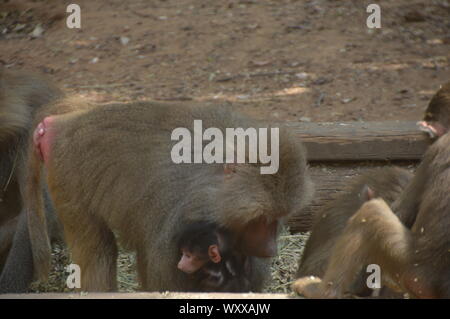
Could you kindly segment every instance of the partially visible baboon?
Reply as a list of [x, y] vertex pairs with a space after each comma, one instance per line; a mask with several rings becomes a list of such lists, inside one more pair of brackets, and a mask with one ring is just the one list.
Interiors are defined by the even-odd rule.
[[[42, 76], [25, 71], [9, 71], [0, 67], [0, 275], [0, 292], [24, 292], [31, 282], [33, 273], [32, 255], [28, 235], [26, 217], [24, 213], [20, 214], [22, 208], [21, 189], [24, 179], [25, 160], [28, 140], [33, 118], [38, 110], [51, 101], [61, 96], [61, 92]], [[49, 215], [52, 226], [55, 219]], [[51, 229], [50, 233], [53, 237], [56, 233]]]
[[[413, 174], [404, 169], [396, 167], [387, 167], [368, 170], [359, 176], [354, 178], [342, 193], [340, 193], [321, 210], [315, 216], [311, 234], [307, 242], [302, 256], [299, 262], [299, 268], [297, 272], [297, 278], [307, 276], [315, 276], [322, 277], [324, 274], [335, 243], [345, 227], [349, 218], [356, 213], [356, 212], [366, 200], [363, 190], [366, 185], [375, 193], [375, 196], [383, 198], [388, 204], [393, 203], [398, 197], [411, 179]], [[366, 276], [362, 274], [356, 278], [351, 292], [355, 295], [369, 295], [371, 291], [365, 283]]]
[[250, 257], [237, 253], [234, 248], [235, 243], [232, 242], [232, 236], [226, 231], [212, 224], [199, 222], [188, 225], [182, 232], [178, 241], [178, 246], [180, 247], [181, 255], [178, 265], [178, 269], [188, 274], [188, 278], [195, 281], [195, 285], [200, 291], [223, 292], [246, 292], [250, 291], [250, 277], [252, 270], [252, 261]]
[[10, 71], [0, 67], [0, 120], [1, 126], [0, 137], [1, 147], [11, 146], [15, 150], [17, 145], [15, 141], [24, 137], [28, 132], [32, 123], [32, 119], [37, 109], [62, 95], [60, 91], [55, 87], [46, 79], [39, 75], [24, 71]]
[[[317, 223], [316, 228], [322, 229], [322, 231], [313, 230], [311, 239], [308, 243], [303, 258], [301, 259], [298, 277], [304, 277], [293, 286], [296, 291], [305, 290], [308, 286], [311, 293], [320, 281], [320, 278], [306, 277], [304, 276], [317, 276], [321, 277], [324, 275], [326, 263], [333, 250], [334, 243], [341, 233], [347, 219], [357, 211], [352, 206], [347, 215], [343, 217], [334, 213], [333, 217], [342, 217], [338, 220], [335, 220], [335, 228], [331, 225], [327, 223]], [[423, 121], [418, 122], [419, 126], [433, 138], [439, 137], [446, 133], [450, 127], [450, 82], [443, 86], [432, 98], [427, 108]], [[417, 200], [412, 201], [397, 199], [393, 205], [394, 211], [401, 221], [406, 227], [411, 228], [415, 221], [416, 216]], [[353, 294], [358, 293], [359, 289], [365, 287], [365, 278], [360, 275], [354, 279], [351, 287], [347, 287], [347, 293]], [[383, 198], [387, 204], [392, 204], [394, 200], [399, 194], [408, 179], [403, 179], [402, 187], [391, 193], [394, 197], [387, 198], [385, 194], [374, 194], [379, 197]], [[349, 202], [357, 202], [359, 207], [361, 204], [361, 197], [356, 195], [358, 190], [363, 190], [363, 184], [355, 184], [355, 188], [353, 191], [353, 198]], [[377, 193], [378, 187], [367, 183]], [[390, 189], [388, 182], [385, 189], [388, 193]], [[326, 235], [323, 230], [328, 230], [331, 235]], [[352, 196], [350, 191], [347, 195]], [[406, 196], [406, 192], [401, 196]], [[319, 246], [324, 248], [318, 249]], [[313, 293], [310, 295], [317, 295]]]
[[[278, 228], [285, 218], [305, 206], [312, 194], [311, 184], [306, 165], [305, 152], [301, 144], [284, 129], [279, 130], [279, 169], [275, 174], [261, 175], [260, 168], [265, 165], [260, 162], [249, 164], [175, 164], [171, 157], [172, 148], [176, 143], [171, 136], [175, 128], [192, 128], [194, 120], [202, 120], [203, 128], [218, 128], [225, 136], [226, 128], [267, 128], [266, 124], [259, 123], [220, 107], [195, 107], [180, 105], [143, 102], [128, 104], [114, 104], [95, 107], [91, 110], [37, 119], [33, 145], [30, 150], [29, 173], [26, 196], [29, 226], [33, 246], [34, 260], [42, 279], [48, 273], [49, 259], [48, 241], [41, 206], [41, 167], [43, 162], [46, 169], [45, 178], [58, 215], [63, 225], [65, 238], [71, 250], [73, 261], [81, 267], [82, 290], [110, 291], [116, 289], [116, 268], [117, 248], [114, 233], [124, 246], [137, 252], [138, 277], [143, 290], [195, 290], [185, 279], [185, 275], [177, 269], [179, 250], [175, 239], [185, 225], [194, 222], [212, 223], [230, 232], [237, 251], [247, 256], [267, 257], [275, 255]], [[257, 266], [250, 285], [253, 291], [260, 290], [266, 272], [260, 272], [261, 267]], [[187, 154], [194, 156], [195, 146]]]
[[[27, 291], [34, 277], [34, 267], [27, 221], [27, 214], [22, 210], [20, 214], [9, 220], [7, 224], [0, 229], [0, 241], [5, 240], [0, 246], [3, 252], [3, 244], [9, 243], [8, 250], [5, 255], [6, 259], [0, 277], [0, 293], [21, 293]], [[43, 191], [45, 211], [47, 222], [47, 227], [51, 242], [62, 242], [63, 238], [60, 224], [55, 214], [51, 201], [45, 188]]]
[[5, 263], [9, 253], [16, 228], [19, 218], [19, 214], [13, 217], [6, 220], [0, 227], [0, 264], [1, 266], [0, 271], [0, 275]]
[[417, 123], [421, 129], [429, 134], [431, 138], [436, 138], [441, 136], [447, 132], [450, 128], [450, 81], [449, 83], [444, 84], [440, 90], [434, 95], [429, 104], [425, 112], [424, 119]]
[[382, 199], [375, 199], [368, 202], [352, 217], [337, 242], [322, 281], [318, 280], [308, 283], [308, 279], [302, 277], [296, 286], [297, 291], [311, 297], [342, 297], [347, 293], [356, 273], [364, 264], [377, 264], [381, 269], [381, 278], [384, 284], [392, 289], [406, 293], [415, 298], [450, 298], [450, 234], [448, 230], [450, 226], [450, 133], [441, 136], [429, 148], [414, 177], [396, 202], [392, 206], [392, 211]]
[[[432, 98], [429, 103], [425, 112], [423, 120], [418, 123], [419, 127], [431, 137], [434, 141], [447, 133], [450, 129], [450, 82], [448, 82], [442, 86]], [[411, 197], [405, 192], [402, 197], [414, 199], [412, 201], [400, 199], [397, 200], [393, 207], [393, 210], [407, 228], [411, 228], [415, 220], [417, 213], [418, 201], [421, 199]], [[418, 178], [417, 181], [421, 182]]]

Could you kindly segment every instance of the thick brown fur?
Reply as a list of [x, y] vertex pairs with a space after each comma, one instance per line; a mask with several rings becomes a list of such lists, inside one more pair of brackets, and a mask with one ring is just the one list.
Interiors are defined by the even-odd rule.
[[[413, 176], [413, 174], [404, 169], [396, 167], [387, 167], [372, 169], [367, 171], [352, 180], [342, 193], [340, 193], [321, 210], [317, 214], [314, 221], [311, 234], [307, 242], [302, 256], [299, 262], [299, 267], [297, 273], [297, 278], [307, 276], [315, 276], [322, 277], [324, 274], [335, 244], [346, 225], [349, 219], [361, 206], [365, 201], [364, 194], [361, 192], [366, 185], [375, 193], [375, 196], [383, 198], [389, 204], [393, 203], [399, 196]], [[355, 281], [355, 285], [351, 292], [356, 295], [363, 295], [371, 292], [365, 289], [365, 276], [360, 276], [359, 281]]]
[[[304, 267], [299, 269], [299, 276], [313, 275], [322, 277], [326, 277], [323, 282], [317, 277], [301, 277], [293, 286], [294, 290], [311, 297], [341, 297], [348, 293], [353, 294], [355, 289], [350, 282], [355, 283], [355, 268], [361, 267], [371, 259], [381, 258], [389, 272], [388, 276], [384, 276], [386, 286], [401, 292], [408, 292], [417, 297], [433, 297], [448, 296], [448, 285], [442, 272], [433, 275], [434, 271], [415, 262], [414, 267], [421, 267], [422, 276], [429, 276], [431, 284], [416, 284], [416, 278], [411, 275], [416, 274], [418, 270], [411, 272], [400, 279], [396, 275], [405, 271], [405, 268], [411, 268], [411, 260], [415, 259], [424, 262], [427, 256], [438, 256], [433, 263], [441, 267], [448, 264], [448, 257], [445, 253], [445, 244], [448, 240], [444, 228], [449, 226], [447, 213], [448, 203], [445, 196], [441, 194], [449, 188], [448, 174], [445, 167], [446, 159], [445, 145], [438, 146], [434, 145], [426, 154], [414, 178], [394, 203], [383, 195], [379, 194], [385, 201], [374, 201], [365, 205], [352, 220], [346, 228], [344, 235], [333, 239], [340, 238], [337, 245], [333, 249], [333, 264], [329, 264], [325, 275], [323, 268], [318, 272], [313, 272], [311, 267]], [[439, 89], [431, 100], [425, 112], [424, 119], [418, 123], [423, 130], [438, 139], [440, 145], [447, 143], [439, 140], [442, 135], [448, 140], [447, 133], [450, 127], [450, 81]], [[411, 244], [417, 241], [417, 231], [420, 224], [436, 229], [436, 233], [429, 232], [426, 241], [421, 243], [429, 253], [416, 250], [417, 256], [412, 257]], [[374, 246], [378, 249], [384, 244], [383, 253], [375, 252], [378, 257], [374, 256], [369, 258], [370, 254], [374, 254], [373, 248], [362, 242], [370, 242], [372, 237], [386, 235], [386, 240]], [[370, 223], [358, 224], [353, 220], [367, 220], [366, 215], [373, 215], [373, 230]], [[337, 266], [341, 262], [349, 262], [354, 256], [353, 269], [345, 269], [346, 264]], [[438, 247], [434, 248], [431, 242], [443, 240], [444, 246], [439, 241]], [[435, 204], [433, 211], [428, 213], [424, 208]], [[439, 182], [432, 181], [439, 171]], [[440, 276], [444, 277], [442, 285], [434, 282], [442, 280]], [[405, 288], [402, 281], [407, 283], [411, 287]], [[386, 202], [392, 206], [392, 211], [386, 206]], [[419, 225], [417, 219], [419, 212], [421, 217]], [[438, 161], [433, 154], [440, 154]], [[320, 258], [320, 250], [314, 254]], [[438, 219], [441, 219], [442, 225], [438, 226]], [[338, 267], [344, 270], [339, 275]], [[385, 256], [391, 255], [393, 261]], [[425, 227], [420, 227], [421, 231], [425, 231]], [[428, 270], [433, 274], [424, 274]], [[306, 254], [305, 259], [312, 259]], [[392, 279], [393, 272], [397, 272]]]
[[56, 99], [63, 94], [46, 78], [28, 71], [11, 71], [0, 67], [0, 213], [0, 237], [1, 241], [0, 252], [0, 292], [24, 292], [31, 281], [33, 269], [30, 246], [27, 229], [26, 218], [18, 218], [22, 208], [21, 189], [24, 184], [24, 177], [25, 161], [28, 138], [33, 118], [38, 110], [51, 101]]
[[41, 76], [25, 71], [11, 71], [0, 68], [0, 121], [1, 125], [0, 136], [0, 143], [13, 140], [28, 133], [34, 114], [38, 108], [61, 96], [61, 92], [46, 79]]
[[[302, 209], [313, 195], [303, 147], [286, 130], [280, 129], [280, 167], [275, 175], [260, 175], [260, 164], [236, 164], [229, 174], [222, 164], [174, 164], [170, 158], [171, 149], [175, 142], [171, 140], [171, 132], [178, 127], [192, 128], [194, 120], [203, 119], [203, 128], [215, 127], [224, 132], [226, 127], [267, 127], [223, 108], [212, 108], [143, 102], [128, 104], [111, 104], [84, 111], [71, 113], [55, 118], [52, 128], [55, 132], [45, 175], [55, 206], [64, 228], [65, 238], [71, 249], [74, 262], [80, 265], [82, 276], [82, 290], [108, 291], [116, 289], [116, 266], [117, 248], [114, 233], [125, 247], [136, 251], [139, 280], [144, 290], [192, 290], [185, 277], [176, 267], [179, 253], [175, 237], [185, 223], [200, 221], [209, 222], [225, 228], [237, 235], [245, 233], [250, 224], [263, 218], [268, 222], [282, 219]], [[30, 230], [42, 229], [40, 232], [30, 232], [32, 243], [39, 247], [46, 247], [45, 230], [39, 197], [40, 161], [37, 155], [29, 161], [28, 205]], [[254, 259], [255, 276], [251, 279], [253, 292], [260, 289], [267, 272], [267, 263]], [[49, 265], [43, 259], [48, 258], [48, 252], [34, 250], [36, 265]], [[38, 272], [43, 276], [49, 270], [41, 267]]]
[[297, 284], [297, 291], [305, 293], [308, 297], [342, 297], [347, 293], [355, 275], [364, 264], [379, 264], [382, 273], [381, 277], [384, 284], [393, 289], [399, 290], [417, 298], [450, 298], [450, 253], [450, 234], [448, 230], [450, 226], [450, 199], [449, 195], [450, 183], [450, 134], [446, 133], [430, 146], [414, 177], [397, 201], [392, 206], [393, 210], [381, 199], [375, 199], [368, 202], [352, 217], [337, 242], [322, 282], [303, 285], [304, 281]]

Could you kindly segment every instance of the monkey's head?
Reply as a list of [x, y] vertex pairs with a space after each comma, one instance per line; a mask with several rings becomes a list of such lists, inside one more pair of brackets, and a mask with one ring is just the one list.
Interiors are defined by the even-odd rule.
[[443, 85], [441, 89], [434, 95], [429, 104], [425, 112], [423, 120], [417, 123], [421, 130], [429, 134], [431, 138], [438, 138], [448, 132], [450, 128], [450, 82], [446, 83], [448, 84]]
[[313, 194], [313, 188], [307, 168], [306, 161], [306, 153], [302, 146], [290, 132], [284, 129], [279, 129], [279, 167], [277, 172], [273, 174], [261, 174], [261, 167], [268, 164], [256, 163], [226, 164], [218, 169], [220, 177], [218, 191], [215, 195], [214, 205], [219, 205], [212, 208], [217, 211], [214, 222], [218, 225], [228, 230], [234, 238], [234, 246], [237, 251], [247, 256], [263, 257], [272, 257], [277, 255], [277, 241], [279, 229], [288, 216], [297, 213], [308, 204]]
[[244, 164], [226, 164], [224, 167], [224, 172], [222, 184], [218, 191], [216, 203], [218, 205], [215, 223], [228, 230], [233, 238], [233, 249], [247, 256], [266, 257], [274, 257], [277, 253], [277, 234], [280, 223], [286, 214], [286, 203], [280, 199], [277, 193], [280, 181], [279, 176], [273, 175], [261, 175], [258, 165]]
[[178, 269], [188, 274], [193, 274], [209, 263], [220, 263], [222, 260], [222, 253], [225, 248], [225, 243], [220, 243], [219, 234], [213, 224], [203, 222], [199, 222], [187, 226], [182, 232], [178, 240], [178, 247], [180, 247], [181, 257], [178, 263]]

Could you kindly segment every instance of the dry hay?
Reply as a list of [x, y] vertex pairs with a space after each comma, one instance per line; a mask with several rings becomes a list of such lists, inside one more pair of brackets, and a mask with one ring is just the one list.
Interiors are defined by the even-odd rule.
[[[300, 256], [303, 250], [304, 245], [309, 235], [308, 233], [290, 234], [288, 230], [284, 230], [281, 234], [279, 240], [279, 253], [277, 257], [272, 260], [271, 273], [271, 279], [267, 284], [263, 292], [276, 293], [286, 293], [291, 291], [290, 286], [294, 278]], [[67, 292], [74, 291], [66, 287], [66, 279], [69, 273], [65, 271], [65, 267], [70, 264], [70, 255], [67, 248], [57, 244], [52, 248], [52, 269], [48, 282], [34, 283], [31, 288], [31, 292]], [[118, 261], [118, 284], [120, 292], [134, 292], [139, 290], [135, 266], [135, 254], [121, 250], [120, 249]]]
[[31, 285], [31, 292], [69, 292], [72, 290], [66, 287], [66, 280], [68, 273], [64, 270], [71, 262], [67, 248], [59, 244], [53, 244], [52, 251], [51, 270], [48, 281], [44, 282], [36, 282]]
[[[67, 276], [70, 274], [64, 269], [71, 263], [70, 254], [67, 248], [58, 244], [54, 244], [52, 250], [52, 268], [49, 276], [49, 280], [45, 282], [36, 282], [32, 284], [30, 292], [73, 292], [73, 289], [67, 288], [66, 282]], [[135, 269], [135, 254], [120, 249], [117, 265], [118, 263], [118, 282], [119, 292], [133, 292], [138, 291], [137, 275]]]
[[295, 274], [298, 267], [298, 262], [304, 248], [306, 241], [309, 237], [309, 233], [304, 233], [290, 234], [289, 230], [287, 229], [281, 233], [278, 243], [278, 247], [279, 249], [277, 257], [273, 258], [271, 268], [271, 280], [267, 285], [263, 292], [278, 293], [288, 293], [292, 291], [290, 287], [295, 278]]

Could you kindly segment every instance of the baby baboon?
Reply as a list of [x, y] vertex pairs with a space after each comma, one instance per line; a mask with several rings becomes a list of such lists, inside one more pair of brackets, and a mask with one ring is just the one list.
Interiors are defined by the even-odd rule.
[[222, 292], [246, 292], [250, 291], [251, 257], [245, 256], [234, 251], [234, 244], [230, 235], [227, 231], [220, 229], [212, 224], [199, 222], [188, 225], [182, 232], [179, 241], [179, 245], [181, 252], [181, 257], [178, 263], [178, 269], [188, 274], [196, 282], [195, 286], [201, 291]]
[[[213, 108], [155, 103], [131, 103], [106, 105], [64, 115], [41, 118], [36, 122], [28, 168], [29, 172], [26, 197], [35, 264], [39, 266], [39, 275], [47, 275], [49, 254], [45, 223], [41, 207], [41, 165], [45, 164], [47, 183], [75, 263], [81, 267], [82, 289], [104, 291], [116, 289], [116, 266], [117, 248], [113, 231], [124, 246], [137, 251], [138, 276], [144, 290], [185, 290], [194, 289], [178, 269], [179, 248], [175, 239], [186, 224], [197, 222], [211, 223], [230, 232], [237, 252], [246, 256], [267, 257], [275, 255], [278, 228], [286, 217], [304, 207], [311, 197], [312, 190], [303, 147], [284, 129], [279, 130], [279, 170], [274, 174], [261, 174], [262, 162], [231, 164], [211, 163], [175, 164], [171, 157], [171, 151], [176, 142], [171, 138], [175, 128], [191, 128], [195, 120], [202, 120], [203, 126], [225, 132], [227, 128], [267, 128], [267, 125], [256, 122], [223, 108]], [[263, 267], [256, 266], [251, 281], [251, 291], [260, 290], [265, 273], [260, 271]], [[187, 154], [195, 156], [195, 147]]]

